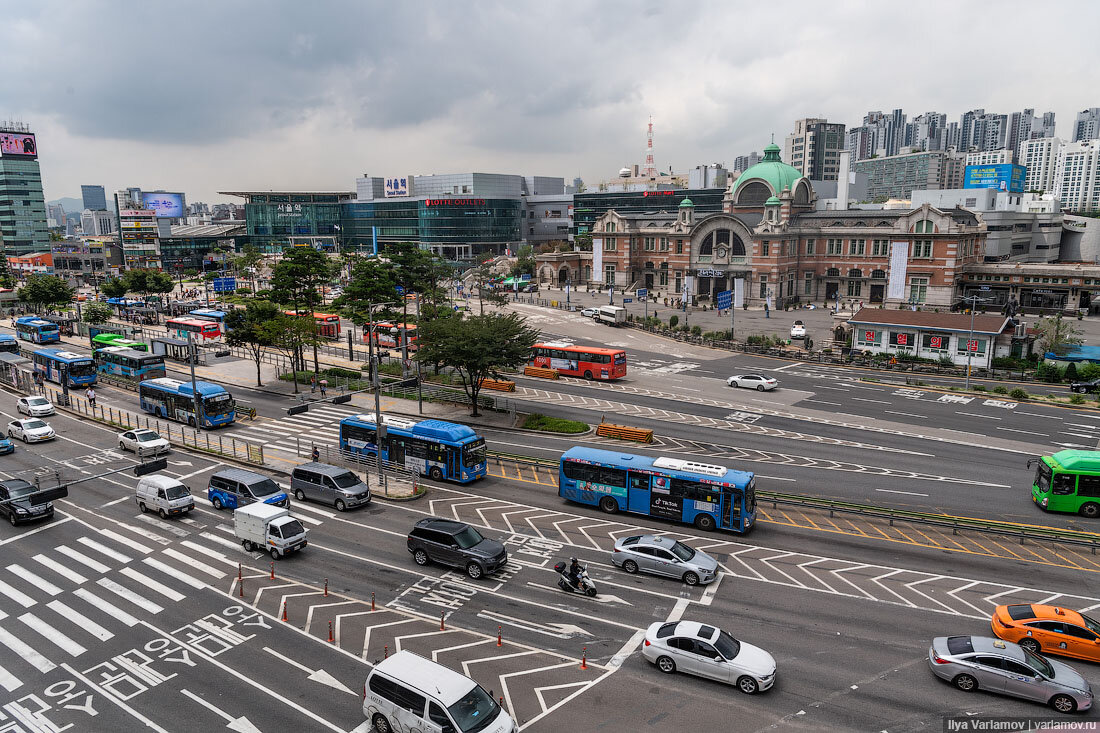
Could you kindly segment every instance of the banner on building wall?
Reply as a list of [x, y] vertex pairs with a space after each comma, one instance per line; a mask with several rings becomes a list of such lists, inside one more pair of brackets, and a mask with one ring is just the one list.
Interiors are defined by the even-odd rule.
[[603, 263], [603, 238], [592, 238], [593, 263], [591, 279], [598, 282], [604, 282]]
[[733, 282], [734, 287], [733, 300], [733, 308], [739, 308], [744, 306], [744, 300], [745, 282], [743, 278], [736, 278]]
[[681, 295], [682, 301], [686, 303], [690, 302], [691, 295], [693, 290], [694, 276], [686, 275], [683, 280], [683, 289]]
[[895, 241], [891, 243], [890, 268], [887, 291], [887, 299], [902, 300], [905, 296], [905, 286], [909, 249], [909, 243], [905, 241]]

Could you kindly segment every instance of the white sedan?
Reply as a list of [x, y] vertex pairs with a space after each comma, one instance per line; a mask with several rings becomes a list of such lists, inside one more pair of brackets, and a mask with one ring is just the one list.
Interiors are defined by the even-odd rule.
[[648, 627], [643, 646], [643, 656], [661, 671], [668, 674], [680, 671], [737, 686], [743, 693], [752, 694], [769, 689], [774, 685], [777, 667], [774, 657], [764, 650], [733, 638], [730, 634], [713, 626], [690, 621], [656, 622]]
[[150, 455], [154, 456], [163, 453], [167, 453], [172, 449], [169, 441], [161, 437], [154, 431], [146, 429], [140, 429], [123, 432], [119, 434], [119, 448], [132, 451], [139, 457]]
[[792, 326], [790, 332], [790, 339], [805, 339], [806, 335], [806, 328], [802, 320], [796, 320]]
[[595, 318], [599, 312], [598, 308], [586, 308], [581, 311], [581, 315], [585, 317], [591, 318]]
[[26, 414], [33, 417], [49, 415], [54, 414], [54, 407], [50, 401], [42, 396], [36, 396], [32, 395], [19, 398], [17, 405], [17, 411], [21, 414]]
[[731, 375], [727, 380], [727, 385], [733, 387], [738, 387], [766, 391], [775, 389], [778, 385], [778, 381], [776, 379], [754, 374]]
[[33, 418], [15, 420], [9, 423], [7, 429], [8, 438], [18, 438], [27, 443], [49, 440], [55, 438], [55, 432], [49, 424], [39, 419]]

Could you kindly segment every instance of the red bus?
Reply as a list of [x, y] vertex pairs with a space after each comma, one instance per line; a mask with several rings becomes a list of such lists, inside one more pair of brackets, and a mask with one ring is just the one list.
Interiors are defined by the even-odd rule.
[[[374, 323], [373, 333], [375, 345], [381, 348], [400, 348], [403, 341], [407, 342], [408, 351], [415, 351], [417, 347], [417, 324], [395, 324], [387, 322]], [[363, 342], [368, 344], [368, 331], [363, 333]], [[398, 332], [396, 335], [391, 331], [396, 325]]]
[[311, 315], [314, 319], [320, 336], [333, 339], [339, 339], [341, 331], [340, 324], [340, 319], [338, 315], [319, 313], [297, 312], [292, 310], [288, 310], [283, 313], [288, 316], [298, 316], [307, 317]]
[[166, 321], [166, 327], [170, 333], [174, 332], [177, 338], [187, 338], [188, 333], [194, 334], [191, 338], [202, 341], [219, 338], [222, 332], [219, 324], [215, 322], [196, 319], [170, 319]]
[[578, 346], [568, 342], [548, 342], [535, 344], [532, 348], [532, 354], [528, 364], [536, 367], [557, 369], [561, 375], [583, 377], [587, 379], [613, 380], [624, 377], [627, 371], [626, 352], [620, 349]]

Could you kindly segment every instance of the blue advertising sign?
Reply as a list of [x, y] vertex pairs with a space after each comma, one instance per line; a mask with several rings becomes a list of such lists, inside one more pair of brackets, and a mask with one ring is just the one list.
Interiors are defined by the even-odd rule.
[[627, 297], [625, 297], [621, 300], [624, 304], [633, 302], [633, 298]]
[[639, 288], [636, 292], [637, 298], [643, 299], [648, 296], [648, 289], [644, 288]]
[[396, 286], [396, 290], [398, 295], [404, 295], [405, 290], [404, 289], [404, 288], [400, 286]]
[[1012, 164], [997, 164], [995, 165], [978, 165], [966, 166], [964, 172], [964, 188], [991, 188], [1001, 191], [1020, 193], [1024, 188], [1026, 167]]
[[723, 291], [716, 294], [716, 307], [721, 310], [726, 310], [731, 308], [732, 304], [732, 298], [733, 294], [732, 291]]
[[520, 279], [523, 281], [530, 281], [531, 279], [531, 275], [529, 274], [521, 274]]
[[214, 292], [232, 292], [237, 289], [235, 277], [222, 277], [220, 278], [214, 278], [212, 282]]

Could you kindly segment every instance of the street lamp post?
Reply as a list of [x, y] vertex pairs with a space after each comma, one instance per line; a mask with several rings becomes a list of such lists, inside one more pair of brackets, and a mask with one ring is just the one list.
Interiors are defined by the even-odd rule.
[[967, 355], [967, 368], [964, 389], [969, 390], [970, 388], [972, 357], [974, 350], [970, 347], [974, 342], [973, 336], [974, 332], [975, 308], [977, 302], [986, 302], [989, 298], [980, 298], [975, 295], [972, 295], [961, 298], [965, 302], [969, 299], [971, 313], [970, 328], [968, 340], [966, 345]]
[[202, 418], [200, 408], [201, 404], [197, 388], [195, 370], [195, 349], [192, 332], [187, 331], [188, 351], [190, 370], [193, 399], [193, 407], [195, 415], [195, 431], [202, 430]]

